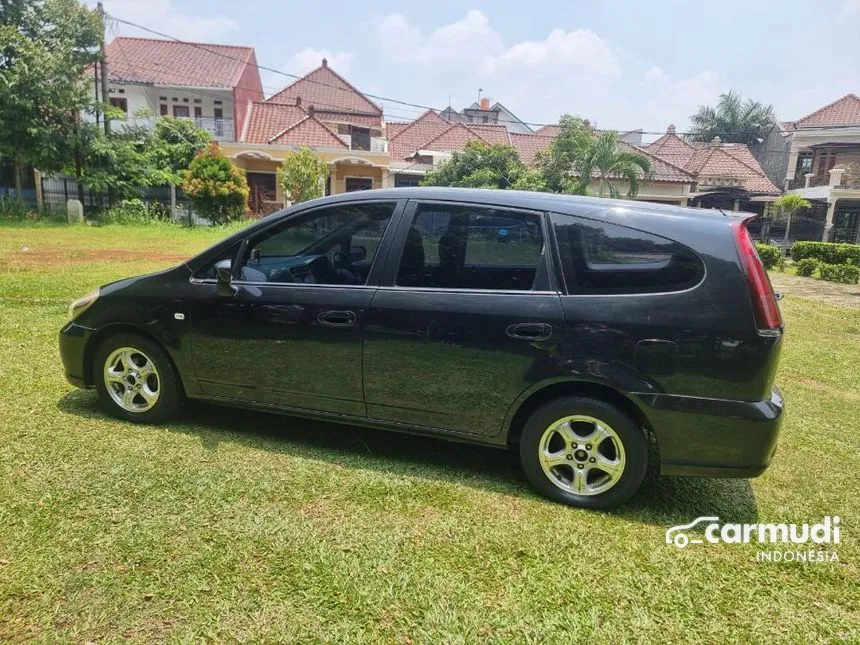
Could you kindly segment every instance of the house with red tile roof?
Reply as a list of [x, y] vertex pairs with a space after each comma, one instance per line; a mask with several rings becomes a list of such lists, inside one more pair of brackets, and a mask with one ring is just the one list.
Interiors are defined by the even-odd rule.
[[440, 116], [453, 123], [463, 123], [477, 125], [482, 124], [503, 125], [510, 133], [529, 134], [533, 132], [532, 128], [518, 117], [500, 102], [491, 103], [489, 97], [484, 96], [478, 101], [473, 103], [459, 112], [450, 106], [440, 112]]
[[237, 165], [245, 170], [250, 190], [249, 202], [252, 211], [261, 214], [273, 212], [283, 205], [283, 194], [276, 182], [276, 173], [288, 151], [306, 146], [311, 148], [329, 164], [330, 173], [326, 186], [326, 195], [381, 187], [389, 165], [388, 142], [385, 138], [382, 110], [329, 66], [324, 58], [320, 66], [268, 98], [247, 101], [244, 125], [234, 142], [222, 146]]
[[712, 142], [692, 142], [678, 136], [674, 125], [669, 125], [665, 134], [646, 146], [645, 149], [691, 174], [695, 179], [695, 190], [690, 194], [689, 205], [726, 210], [763, 213], [767, 204], [774, 201], [781, 193], [780, 189], [769, 179], [747, 145], [738, 143], [723, 143], [717, 136]]
[[[460, 150], [470, 141], [481, 141], [488, 144], [506, 144], [516, 148], [525, 165], [533, 165], [538, 152], [547, 149], [559, 130], [547, 125], [536, 133], [511, 132], [505, 125], [495, 124], [452, 122], [444, 118], [445, 113], [428, 111], [411, 123], [386, 123], [386, 130], [389, 134], [390, 174], [385, 186], [409, 186], [418, 184], [422, 176], [450, 158], [453, 152]], [[683, 168], [645, 149], [622, 142], [626, 146], [648, 157], [652, 165], [652, 173], [647, 177], [643, 177], [637, 199], [685, 205], [695, 183], [695, 177]], [[623, 193], [627, 188], [620, 185], [619, 190]]]
[[[254, 49], [250, 47], [127, 37], [117, 37], [108, 44], [106, 50], [108, 75], [109, 103], [126, 114], [126, 120], [150, 127], [159, 116], [170, 116], [193, 119], [198, 125], [212, 134], [215, 139], [223, 142], [235, 140], [244, 125], [248, 101], [263, 100], [263, 92]], [[143, 110], [150, 116], [139, 117]]]
[[795, 121], [786, 123], [784, 127], [790, 133], [791, 141], [788, 155], [785, 185], [790, 192], [796, 192], [813, 202], [813, 210], [821, 215], [821, 239], [828, 241], [860, 243], [860, 180], [855, 169], [860, 169], [860, 97], [852, 92]]

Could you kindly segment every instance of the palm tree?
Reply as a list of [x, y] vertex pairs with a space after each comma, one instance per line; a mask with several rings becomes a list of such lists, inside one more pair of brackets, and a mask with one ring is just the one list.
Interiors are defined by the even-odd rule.
[[800, 195], [796, 193], [785, 193], [774, 201], [774, 206], [788, 213], [788, 219], [786, 225], [783, 241], [783, 250], [787, 252], [789, 240], [789, 234], [792, 215], [798, 210], [811, 207], [811, 203]]
[[579, 176], [579, 185], [583, 188], [589, 184], [596, 171], [599, 177], [599, 196], [604, 198], [607, 187], [612, 198], [620, 195], [610, 179], [621, 179], [628, 182], [627, 198], [635, 197], [639, 189], [640, 175], [648, 175], [651, 171], [651, 163], [647, 156], [621, 144], [618, 134], [613, 131], [603, 131], [591, 139], [584, 148], [578, 164]]
[[727, 94], [721, 94], [716, 106], [700, 106], [697, 112], [690, 117], [692, 124], [692, 138], [696, 141], [710, 141], [718, 135], [723, 142], [751, 144], [759, 142], [776, 123], [773, 107], [748, 99], [744, 102], [740, 94], [730, 90]]

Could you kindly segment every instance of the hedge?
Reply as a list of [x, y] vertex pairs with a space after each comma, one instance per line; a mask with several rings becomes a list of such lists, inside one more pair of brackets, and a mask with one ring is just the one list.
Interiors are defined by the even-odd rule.
[[819, 266], [819, 273], [821, 278], [828, 281], [850, 284], [857, 284], [860, 279], [860, 267], [849, 264], [828, 264], [824, 263]]
[[804, 258], [796, 263], [796, 274], [799, 276], [805, 276], [807, 277], [812, 276], [819, 267], [821, 263], [817, 258]]
[[846, 263], [853, 264], [860, 264], [860, 245], [841, 243], [799, 241], [792, 246], [791, 253], [794, 262], [808, 258], [815, 258], [827, 264], [841, 265]]
[[756, 246], [759, 256], [765, 268], [769, 270], [778, 266], [783, 258], [781, 249], [776, 246], [768, 244], [761, 244], [757, 243]]

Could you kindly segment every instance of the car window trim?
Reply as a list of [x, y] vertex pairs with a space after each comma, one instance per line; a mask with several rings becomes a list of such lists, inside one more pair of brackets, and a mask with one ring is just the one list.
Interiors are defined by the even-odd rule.
[[[416, 211], [420, 205], [431, 204], [493, 210], [502, 210], [535, 216], [541, 229], [542, 246], [536, 267], [535, 283], [536, 285], [541, 263], [547, 262], [548, 245], [547, 232], [549, 223], [546, 211], [479, 202], [439, 199], [418, 199], [410, 198], [404, 207], [397, 230], [394, 236], [383, 276], [379, 284], [381, 288], [393, 288], [411, 290], [461, 292], [514, 293], [520, 294], [531, 293], [559, 293], [555, 291], [515, 290], [471, 289], [448, 287], [416, 287], [396, 284], [397, 273], [404, 249], [407, 236]], [[550, 270], [551, 263], [546, 266], [550, 289], [554, 286]]]
[[[321, 204], [315, 207], [301, 210], [293, 215], [281, 219], [244, 238], [232, 268], [234, 284], [258, 286], [263, 285], [313, 286], [358, 287], [377, 286], [373, 284], [375, 269], [380, 261], [380, 257], [383, 246], [392, 229], [392, 225], [405, 207], [408, 200], [402, 199], [389, 199], [378, 198], [374, 199], [365, 199], [349, 202], [330, 204]], [[365, 284], [361, 285], [332, 285], [313, 283], [267, 282], [238, 280], [235, 273], [245, 260], [248, 251], [251, 246], [252, 239], [262, 236], [273, 227], [287, 223], [295, 217], [304, 216], [313, 217], [314, 212], [350, 205], [394, 203], [395, 207], [389, 219], [382, 236]], [[198, 280], [200, 284], [208, 281]]]

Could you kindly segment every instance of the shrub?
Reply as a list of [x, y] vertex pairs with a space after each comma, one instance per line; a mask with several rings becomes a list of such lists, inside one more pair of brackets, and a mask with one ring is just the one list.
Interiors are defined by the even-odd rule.
[[860, 279], [860, 267], [849, 264], [830, 264], [822, 263], [819, 267], [820, 277], [825, 280], [847, 284], [856, 284]]
[[783, 259], [783, 255], [781, 249], [776, 246], [768, 244], [755, 244], [760, 258], [765, 268], [769, 270], [778, 267]]
[[99, 223], [104, 224], [131, 225], [144, 225], [158, 222], [162, 219], [166, 219], [164, 207], [159, 204], [148, 205], [139, 199], [127, 199], [119, 202], [115, 205], [103, 211], [99, 216]]
[[183, 190], [188, 197], [196, 213], [207, 218], [214, 224], [220, 224], [241, 218], [247, 213], [246, 203], [249, 193], [249, 188], [243, 172], [239, 169], [225, 156], [216, 142], [212, 142], [206, 149], [197, 154], [187, 170], [183, 174]]
[[20, 200], [14, 198], [0, 197], [0, 219], [19, 220], [29, 219], [34, 217], [35, 213]]
[[831, 264], [843, 264], [847, 263], [856, 264], [860, 263], [860, 245], [840, 243], [814, 242], [801, 241], [794, 244], [791, 251], [793, 260], [798, 261], [807, 258], [815, 258], [824, 263]]
[[796, 263], [796, 274], [800, 276], [804, 276], [808, 277], [812, 276], [819, 267], [820, 261], [816, 258], [807, 257], [801, 260]]

